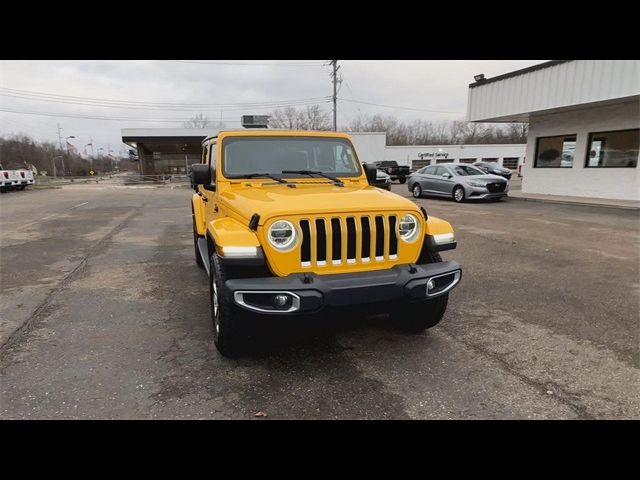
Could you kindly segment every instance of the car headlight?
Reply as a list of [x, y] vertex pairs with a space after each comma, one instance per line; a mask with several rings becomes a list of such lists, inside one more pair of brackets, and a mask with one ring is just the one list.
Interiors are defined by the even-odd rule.
[[273, 223], [270, 227], [267, 235], [268, 239], [272, 246], [279, 250], [287, 250], [293, 247], [297, 241], [297, 232], [294, 226], [291, 222], [284, 220], [280, 220]]
[[415, 241], [420, 231], [420, 223], [414, 215], [410, 214], [405, 214], [400, 220], [398, 227], [399, 229], [400, 238], [404, 241], [408, 243]]
[[469, 181], [468, 183], [470, 186], [484, 188], [482, 187], [486, 187], [486, 184], [472, 181]]

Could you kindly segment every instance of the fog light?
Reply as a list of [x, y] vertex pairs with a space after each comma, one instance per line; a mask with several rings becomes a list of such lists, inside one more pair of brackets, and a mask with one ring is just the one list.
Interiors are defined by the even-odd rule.
[[431, 279], [429, 279], [427, 283], [427, 293], [435, 288], [435, 284], [433, 280]]
[[274, 296], [273, 301], [274, 306], [279, 307], [283, 307], [287, 304], [289, 300], [289, 296], [284, 294], [278, 294]]

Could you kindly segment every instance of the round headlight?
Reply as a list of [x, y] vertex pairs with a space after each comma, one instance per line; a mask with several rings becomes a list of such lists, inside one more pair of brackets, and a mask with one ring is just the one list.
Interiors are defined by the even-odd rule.
[[399, 230], [400, 238], [404, 241], [409, 243], [415, 241], [418, 236], [420, 229], [420, 225], [416, 217], [410, 214], [406, 214], [400, 219], [399, 226]]
[[284, 220], [279, 220], [272, 224], [268, 231], [268, 239], [272, 246], [280, 250], [286, 250], [293, 247], [297, 240], [297, 233], [295, 227], [291, 222]]

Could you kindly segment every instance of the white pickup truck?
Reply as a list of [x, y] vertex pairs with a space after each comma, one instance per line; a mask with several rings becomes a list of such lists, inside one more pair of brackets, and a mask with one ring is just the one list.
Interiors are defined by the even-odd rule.
[[25, 169], [15, 170], [14, 172], [16, 175], [18, 182], [15, 188], [18, 190], [22, 190], [28, 185], [35, 184], [35, 180], [33, 172], [29, 170]]
[[0, 167], [0, 191], [5, 192], [11, 190], [13, 190], [18, 183], [16, 172], [13, 170], [5, 170]]
[[0, 164], [0, 191], [3, 193], [7, 191], [22, 190], [28, 185], [35, 184], [35, 180], [34, 173], [30, 170], [25, 169], [13, 170], [5, 170]]

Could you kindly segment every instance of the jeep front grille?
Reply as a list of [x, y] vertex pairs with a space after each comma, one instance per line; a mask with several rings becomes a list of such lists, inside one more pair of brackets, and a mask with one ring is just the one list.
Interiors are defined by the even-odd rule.
[[322, 217], [300, 220], [299, 224], [302, 237], [300, 252], [300, 262], [303, 267], [317, 266], [321, 267], [330, 264], [336, 266], [396, 260], [398, 255], [398, 240], [396, 231], [397, 221], [397, 215], [377, 215], [373, 214], [343, 217]]

